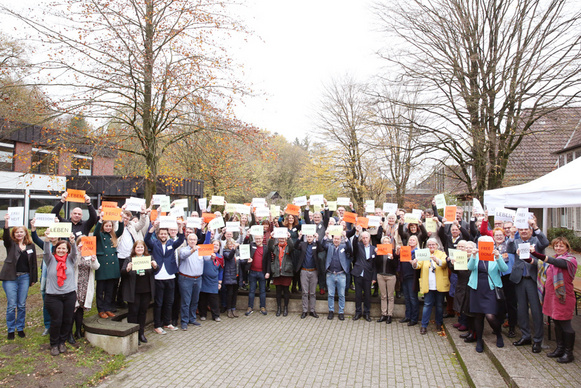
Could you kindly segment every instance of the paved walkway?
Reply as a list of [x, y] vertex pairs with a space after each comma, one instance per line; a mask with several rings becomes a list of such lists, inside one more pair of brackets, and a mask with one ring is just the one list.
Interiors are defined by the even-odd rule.
[[439, 336], [430, 324], [428, 335], [419, 335], [419, 326], [410, 327], [396, 322], [389, 325], [361, 320], [329, 321], [322, 314], [318, 320], [308, 316], [304, 321], [296, 314], [277, 318], [271, 313], [265, 317], [256, 312], [249, 317], [242, 316], [237, 319], [224, 318], [224, 322], [204, 321], [201, 327], [189, 327], [185, 333], [181, 330], [162, 336], [146, 331], [149, 343], [140, 347], [140, 352], [130, 357], [127, 368], [103, 382], [102, 387], [169, 387], [202, 386], [255, 387], [270, 386], [283, 387], [344, 386], [371, 387], [385, 386], [396, 387], [423, 386], [438, 387], [467, 387], [468, 382], [447, 338]]

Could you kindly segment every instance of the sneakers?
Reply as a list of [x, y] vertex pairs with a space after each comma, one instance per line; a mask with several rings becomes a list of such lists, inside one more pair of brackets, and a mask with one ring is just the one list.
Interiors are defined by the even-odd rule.
[[50, 352], [51, 356], [58, 356], [60, 353], [58, 346], [53, 346], [52, 348], [51, 346]]
[[155, 328], [154, 331], [156, 334], [165, 335], [166, 333], [166, 332], [163, 328], [159, 327], [157, 328]]
[[207, 318], [205, 316], [201, 316], [203, 317], [200, 317], [201, 322], [202, 321], [206, 321]]
[[198, 322], [196, 321], [198, 320], [195, 320], [191, 322], [188, 324], [196, 326], [200, 326], [202, 325]]
[[217, 317], [213, 319], [215, 320], [213, 321], [217, 322], [221, 322], [222, 321], [220, 317]]
[[42, 336], [45, 336], [49, 334], [49, 329], [47, 328], [45, 328], [42, 334]]
[[252, 310], [254, 309], [248, 308], [244, 315], [247, 316], [251, 315], [254, 311]]
[[260, 310], [261, 314], [266, 315], [267, 315], [267, 312], [265, 307], [261, 307]]
[[172, 331], [177, 331], [178, 329], [178, 328], [174, 326], [171, 323], [170, 325], [164, 326], [164, 329]]
[[187, 331], [187, 324], [183, 324], [182, 323], [181, 328], [183, 331]]
[[63, 343], [61, 343], [58, 347], [59, 352], [61, 353], [65, 353], [67, 350], [67, 348], [65, 344]]

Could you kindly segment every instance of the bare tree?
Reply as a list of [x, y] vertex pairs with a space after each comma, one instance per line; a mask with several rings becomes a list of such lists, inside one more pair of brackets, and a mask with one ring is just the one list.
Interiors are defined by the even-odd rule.
[[[116, 131], [103, 131], [102, 136], [104, 140], [113, 140], [119, 150], [139, 155], [146, 163], [146, 181], [145, 194], [148, 199], [155, 193], [160, 159], [171, 144], [201, 130], [222, 131], [221, 119], [230, 114], [231, 92], [239, 87], [231, 74], [230, 60], [222, 43], [228, 32], [244, 30], [228, 15], [229, 8], [225, 2], [209, 0], [77, 0], [63, 0], [44, 10], [49, 16], [34, 17], [16, 13], [3, 6], [2, 11], [16, 17], [39, 34], [44, 44], [50, 48], [45, 60], [37, 64], [43, 85], [58, 89], [60, 98], [57, 102], [59, 112], [70, 113], [83, 112], [87, 118], [97, 119], [104, 124], [118, 124], [102, 128], [116, 128]], [[138, 139], [139, 147], [125, 147], [126, 139]]]
[[409, 181], [412, 174], [418, 175], [420, 169], [425, 158], [423, 153], [425, 149], [420, 142], [421, 130], [417, 124], [422, 122], [416, 107], [417, 90], [407, 90], [402, 85], [396, 86], [385, 85], [374, 93], [376, 100], [373, 106], [373, 114], [370, 119], [375, 130], [373, 135], [375, 150], [377, 154], [377, 165], [383, 170], [390, 184], [395, 190], [395, 195], [399, 208], [404, 206], [406, 190]]
[[404, 79], [422, 86], [423, 102], [417, 107], [437, 120], [432, 126], [422, 126], [430, 145], [449, 156], [457, 165], [457, 176], [475, 193], [481, 197], [485, 189], [501, 187], [509, 158], [533, 124], [543, 116], [578, 100], [581, 92], [581, 44], [579, 2], [568, 0], [396, 0], [379, 2], [377, 7], [385, 28], [395, 39], [390, 40], [392, 47], [383, 55]]
[[319, 138], [326, 143], [330, 150], [335, 170], [339, 173], [335, 177], [336, 183], [344, 187], [350, 194], [358, 209], [362, 209], [367, 191], [369, 172], [369, 161], [372, 156], [371, 151], [367, 144], [370, 140], [370, 134], [369, 117], [371, 113], [367, 93], [367, 86], [356, 83], [352, 78], [348, 78], [343, 82], [334, 81], [326, 89], [322, 101], [319, 116]]

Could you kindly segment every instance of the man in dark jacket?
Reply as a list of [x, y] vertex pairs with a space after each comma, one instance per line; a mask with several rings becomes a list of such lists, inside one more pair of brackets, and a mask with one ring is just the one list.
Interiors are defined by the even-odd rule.
[[538, 354], [541, 350], [541, 345], [544, 335], [544, 331], [543, 316], [539, 297], [537, 289], [537, 270], [536, 265], [530, 264], [520, 259], [518, 253], [518, 244], [529, 243], [533, 246], [536, 252], [543, 253], [549, 242], [547, 238], [537, 226], [535, 219], [529, 220], [529, 228], [518, 229], [521, 238], [515, 239], [515, 234], [514, 227], [511, 231], [510, 236], [507, 242], [507, 253], [517, 254], [515, 260], [509, 280], [516, 284], [516, 289], [518, 305], [518, 311], [517, 315], [518, 323], [522, 333], [522, 338], [512, 344], [516, 346], [531, 345], [531, 333], [529, 323], [529, 305], [532, 317], [534, 330], [532, 351]]
[[362, 316], [362, 311], [361, 304], [364, 304], [363, 315], [366, 321], [370, 322], [371, 286], [374, 268], [374, 262], [376, 255], [376, 247], [371, 244], [371, 238], [369, 232], [362, 232], [362, 228], [359, 224], [356, 228], [357, 231], [353, 240], [353, 249], [354, 263], [351, 273], [354, 278], [356, 299], [356, 313], [352, 320], [359, 320]]
[[88, 220], [84, 221], [82, 219], [83, 213], [81, 207], [76, 207], [71, 210], [69, 219], [62, 218], [59, 214], [66, 200], [68, 193], [64, 192], [60, 200], [51, 211], [51, 213], [56, 215], [60, 222], [72, 222], [72, 232], [75, 236], [77, 238], [82, 235], [88, 236], [91, 230], [97, 221], [97, 214], [92, 204], [89, 196], [85, 194], [85, 202], [87, 206], [89, 214]]

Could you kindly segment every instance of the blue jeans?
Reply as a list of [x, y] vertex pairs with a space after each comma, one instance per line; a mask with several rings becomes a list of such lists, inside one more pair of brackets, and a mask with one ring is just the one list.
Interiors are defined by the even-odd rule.
[[428, 326], [433, 306], [436, 305], [435, 319], [436, 323], [436, 327], [439, 328], [443, 323], [443, 303], [446, 293], [434, 290], [430, 290], [427, 294], [424, 294], [424, 305], [422, 315], [422, 321], [421, 326], [425, 328]]
[[407, 318], [414, 322], [418, 322], [419, 312], [419, 304], [418, 295], [417, 291], [414, 291], [414, 285], [415, 281], [414, 277], [409, 279], [404, 279], [401, 284], [406, 306], [405, 314], [405, 318]]
[[44, 326], [47, 331], [50, 327], [50, 321], [51, 323], [50, 315], [46, 307], [45, 300], [46, 292], [43, 290], [41, 290], [41, 292], [43, 303], [43, 316]]
[[181, 298], [181, 321], [182, 325], [187, 325], [188, 323], [192, 323], [196, 321], [196, 311], [198, 307], [199, 295], [202, 283], [202, 277], [195, 278], [191, 278], [181, 275], [178, 278], [178, 282]]
[[262, 308], [266, 306], [266, 281], [263, 272], [250, 270], [249, 273], [249, 287], [248, 302], [248, 307], [252, 309], [254, 308], [254, 303], [257, 281], [259, 285], [260, 299], [260, 307]]
[[345, 306], [345, 297], [346, 275], [345, 273], [332, 274], [327, 272], [326, 275], [326, 283], [328, 291], [328, 307], [330, 312], [334, 312], [334, 301], [335, 291], [337, 290], [339, 298], [339, 314], [343, 314]]
[[9, 334], [15, 331], [23, 331], [25, 326], [26, 308], [26, 302], [29, 286], [30, 274], [24, 274], [17, 277], [16, 280], [8, 281], [6, 280], [2, 282], [3, 288], [6, 294], [7, 300], [6, 321]]

